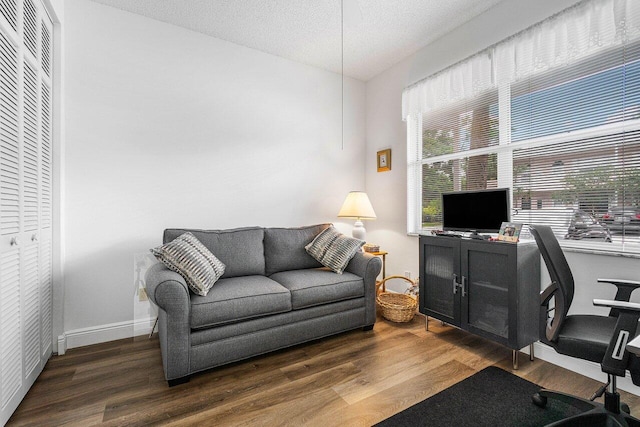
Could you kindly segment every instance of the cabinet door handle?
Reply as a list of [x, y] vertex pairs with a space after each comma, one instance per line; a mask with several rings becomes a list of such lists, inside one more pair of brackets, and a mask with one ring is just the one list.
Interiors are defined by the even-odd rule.
[[10, 246], [18, 246], [19, 243], [17, 237], [12, 237], [10, 240]]
[[462, 276], [462, 282], [461, 286], [462, 290], [462, 295], [464, 298], [467, 294], [467, 278], [464, 276]]
[[453, 285], [453, 294], [455, 294], [457, 293], [457, 289], [459, 286], [457, 282], [457, 275], [455, 274], [453, 274], [453, 281], [452, 279]]

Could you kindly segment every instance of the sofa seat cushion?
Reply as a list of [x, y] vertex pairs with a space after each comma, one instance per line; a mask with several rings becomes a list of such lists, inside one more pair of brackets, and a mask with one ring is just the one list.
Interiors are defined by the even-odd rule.
[[192, 329], [198, 329], [227, 324], [268, 315], [286, 312], [292, 309], [290, 291], [273, 280], [263, 276], [248, 276], [220, 279], [206, 296], [191, 295], [191, 314], [190, 325]]
[[287, 289], [291, 292], [291, 301], [293, 310], [360, 297], [364, 296], [364, 282], [362, 278], [354, 274], [346, 272], [342, 274], [338, 274], [325, 268], [314, 269], [287, 271], [273, 274], [269, 277]]

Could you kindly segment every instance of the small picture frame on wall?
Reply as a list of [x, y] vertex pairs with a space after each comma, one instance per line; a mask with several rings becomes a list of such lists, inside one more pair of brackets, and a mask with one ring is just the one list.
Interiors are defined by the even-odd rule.
[[377, 152], [377, 172], [390, 171], [391, 169], [391, 149], [382, 150]]

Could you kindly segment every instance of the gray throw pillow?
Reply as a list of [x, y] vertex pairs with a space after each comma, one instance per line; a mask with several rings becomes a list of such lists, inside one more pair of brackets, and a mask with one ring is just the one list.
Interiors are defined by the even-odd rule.
[[332, 226], [323, 231], [315, 237], [313, 241], [305, 247], [306, 251], [314, 258], [323, 265], [341, 275], [349, 262], [365, 243], [365, 241], [345, 236], [338, 231]]
[[225, 265], [219, 260], [192, 234], [187, 232], [168, 243], [150, 250], [154, 256], [170, 269], [182, 275], [191, 290], [198, 295], [205, 296], [214, 284], [224, 273], [225, 269]]

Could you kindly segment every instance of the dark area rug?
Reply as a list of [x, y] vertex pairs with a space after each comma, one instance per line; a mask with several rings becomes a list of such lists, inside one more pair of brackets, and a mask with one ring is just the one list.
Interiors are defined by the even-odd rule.
[[548, 423], [579, 413], [580, 411], [569, 405], [550, 400], [544, 410], [532, 404], [531, 396], [542, 387], [496, 367], [488, 367], [466, 379], [415, 405], [377, 424], [376, 427], [443, 426], [516, 426], [520, 427], [531, 426], [543, 426]]

